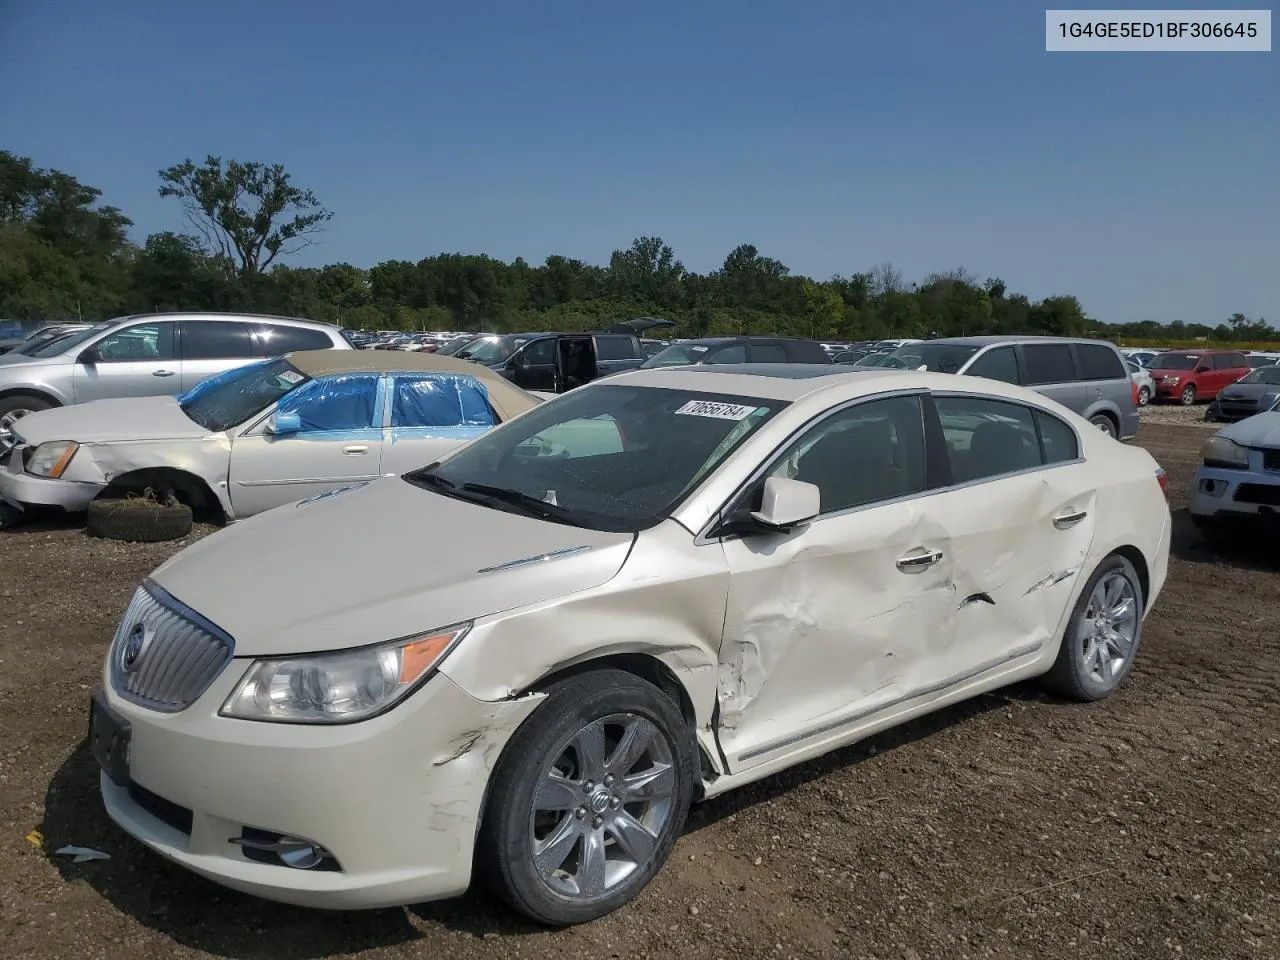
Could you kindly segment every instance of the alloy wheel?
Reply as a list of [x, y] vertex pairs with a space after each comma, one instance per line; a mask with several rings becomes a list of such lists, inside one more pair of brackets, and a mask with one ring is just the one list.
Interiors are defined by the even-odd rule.
[[1091, 593], [1080, 632], [1081, 640], [1081, 654], [1085, 673], [1094, 681], [1102, 685], [1110, 685], [1121, 675], [1134, 650], [1138, 627], [1136, 594], [1132, 583], [1121, 571], [1113, 570], [1099, 580]]

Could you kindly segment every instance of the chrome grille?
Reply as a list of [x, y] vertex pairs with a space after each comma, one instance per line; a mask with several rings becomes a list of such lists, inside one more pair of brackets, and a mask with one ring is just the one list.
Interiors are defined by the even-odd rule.
[[125, 699], [157, 711], [177, 712], [187, 708], [207, 690], [231, 658], [234, 646], [232, 639], [217, 627], [183, 605], [154, 584], [147, 582], [137, 590], [117, 630], [110, 649], [109, 660], [113, 688]]

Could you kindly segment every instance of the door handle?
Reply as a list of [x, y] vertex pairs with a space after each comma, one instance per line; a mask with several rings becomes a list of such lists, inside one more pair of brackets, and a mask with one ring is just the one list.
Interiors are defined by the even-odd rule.
[[896, 564], [898, 569], [906, 573], [912, 573], [919, 572], [936, 563], [942, 559], [943, 555], [941, 551], [931, 551], [921, 548], [918, 552], [911, 553], [897, 560]]
[[353, 456], [368, 454], [369, 449], [368, 445], [350, 445], [342, 447], [344, 455]]
[[167, 377], [175, 375], [175, 371], [167, 370], [158, 370], [153, 372], [152, 376], [161, 377]]
[[1087, 512], [1082, 510], [1069, 510], [1062, 512], [1053, 518], [1053, 525], [1060, 530], [1066, 529], [1078, 523], [1087, 517]]

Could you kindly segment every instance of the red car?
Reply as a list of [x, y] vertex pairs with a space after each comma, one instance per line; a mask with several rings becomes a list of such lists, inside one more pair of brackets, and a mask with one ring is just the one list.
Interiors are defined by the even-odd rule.
[[1214, 398], [1220, 390], [1252, 371], [1244, 352], [1208, 349], [1204, 350], [1173, 350], [1160, 353], [1147, 366], [1155, 382], [1156, 400], [1176, 400], [1185, 406]]

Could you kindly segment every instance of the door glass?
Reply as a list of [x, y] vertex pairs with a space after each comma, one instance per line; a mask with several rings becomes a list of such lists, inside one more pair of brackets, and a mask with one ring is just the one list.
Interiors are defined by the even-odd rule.
[[183, 355], [185, 359], [214, 359], [251, 358], [257, 355], [248, 327], [245, 323], [209, 321], [186, 321], [183, 326]]
[[784, 348], [777, 344], [752, 344], [750, 351], [751, 362], [758, 363], [788, 363], [788, 357]]
[[473, 377], [457, 375], [441, 374], [424, 376], [396, 376], [393, 394], [391, 426], [396, 427], [435, 427], [490, 426], [498, 422], [483, 386]]
[[1079, 365], [1079, 379], [1086, 381], [1121, 379], [1126, 377], [1123, 365], [1118, 355], [1111, 347], [1101, 344], [1089, 344], [1081, 343], [1076, 346]]
[[520, 355], [520, 364], [525, 365], [535, 366], [548, 365], [554, 363], [556, 340], [545, 338], [529, 344]]
[[1013, 384], [1019, 383], [1016, 354], [1012, 347], [997, 347], [979, 356], [966, 371], [966, 375], [981, 377]]
[[1070, 344], [1029, 344], [1022, 347], [1026, 366], [1025, 384], [1029, 386], [1069, 383], [1075, 380], [1075, 365]]
[[297, 413], [301, 422], [301, 433], [362, 430], [372, 428], [379, 380], [378, 375], [356, 374], [324, 377], [309, 382], [283, 398], [277, 407], [277, 413]]
[[795, 442], [769, 474], [815, 484], [820, 490], [821, 513], [825, 514], [920, 492], [926, 488], [925, 443], [919, 396], [888, 398], [855, 405], [824, 420]]
[[711, 353], [703, 362], [710, 364], [733, 364], [746, 362], [746, 347], [740, 344], [725, 347]]
[[1039, 439], [1032, 410], [1020, 404], [974, 397], [936, 396], [935, 403], [947, 446], [953, 482], [963, 483], [1025, 470], [1043, 465]]
[[597, 359], [606, 361], [634, 359], [638, 356], [630, 336], [616, 335], [600, 335], [595, 338]]
[[132, 326], [106, 336], [96, 345], [103, 362], [165, 361], [174, 359], [173, 340], [173, 324], [168, 322]]

